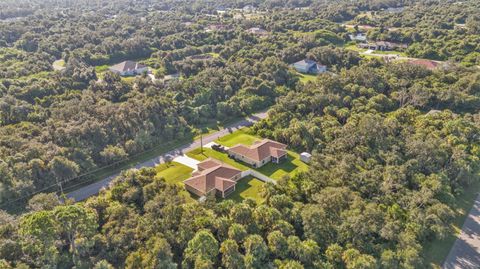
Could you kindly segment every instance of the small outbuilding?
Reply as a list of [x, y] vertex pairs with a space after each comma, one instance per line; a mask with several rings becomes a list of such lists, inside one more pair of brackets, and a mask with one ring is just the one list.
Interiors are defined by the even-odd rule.
[[311, 154], [307, 152], [304, 152], [300, 154], [300, 160], [308, 164], [309, 163], [310, 163], [312, 156]]

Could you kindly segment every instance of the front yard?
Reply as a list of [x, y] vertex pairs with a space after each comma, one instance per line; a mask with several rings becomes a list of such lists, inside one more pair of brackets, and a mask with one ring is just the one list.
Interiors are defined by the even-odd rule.
[[192, 168], [176, 162], [173, 162], [169, 164], [164, 163], [156, 166], [157, 174], [156, 176], [160, 178], [164, 178], [167, 183], [172, 184], [177, 184], [183, 190], [179, 193], [184, 196], [188, 202], [194, 201], [198, 198], [186, 191], [184, 187], [183, 181], [191, 177], [193, 170]]

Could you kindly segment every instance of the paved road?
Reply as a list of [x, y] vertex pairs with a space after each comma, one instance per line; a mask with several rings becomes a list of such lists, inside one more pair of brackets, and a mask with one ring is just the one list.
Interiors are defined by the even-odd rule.
[[[267, 112], [261, 112], [228, 126], [227, 127], [212, 134], [203, 137], [203, 144], [206, 144], [215, 140], [220, 137], [228, 134], [244, 127], [253, 125], [257, 121], [267, 117]], [[81, 201], [86, 199], [99, 193], [100, 190], [108, 186], [112, 180], [120, 174], [119, 172], [104, 179], [71, 192], [66, 195], [68, 198], [72, 198], [76, 201]], [[143, 167], [154, 167], [163, 162], [165, 156], [170, 156], [174, 157], [181, 156], [185, 153], [201, 146], [200, 139], [179, 147], [173, 150], [142, 163], [138, 164], [133, 168], [139, 169]]]
[[480, 268], [480, 193], [476, 199], [474, 204], [462, 228], [461, 233], [455, 242], [443, 265], [443, 269], [476, 269]]

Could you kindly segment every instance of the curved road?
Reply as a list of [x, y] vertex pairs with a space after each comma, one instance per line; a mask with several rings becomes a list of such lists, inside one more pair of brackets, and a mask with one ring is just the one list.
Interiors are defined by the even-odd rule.
[[[267, 112], [260, 112], [246, 118], [228, 126], [212, 134], [203, 137], [203, 143], [204, 145], [217, 139], [220, 137], [228, 134], [244, 127], [251, 126], [256, 122], [267, 117]], [[81, 201], [98, 194], [101, 189], [108, 187], [111, 181], [121, 173], [121, 171], [104, 179], [78, 189], [65, 195], [77, 201]], [[133, 168], [139, 169], [143, 167], [154, 167], [163, 162], [166, 156], [170, 156], [174, 157], [181, 156], [185, 153], [201, 146], [200, 140], [196, 140], [188, 144], [179, 147], [154, 158], [137, 165]]]

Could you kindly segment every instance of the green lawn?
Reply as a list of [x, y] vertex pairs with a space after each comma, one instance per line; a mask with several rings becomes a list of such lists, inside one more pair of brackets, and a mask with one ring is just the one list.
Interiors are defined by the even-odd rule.
[[202, 161], [210, 157], [219, 160], [223, 162], [239, 169], [243, 171], [250, 169], [250, 167], [245, 164], [240, 163], [228, 157], [227, 153], [222, 153], [211, 149], [209, 148], [204, 148], [203, 150], [203, 154], [200, 149], [201, 148], [197, 148], [185, 154], [189, 157], [193, 158], [197, 160]]
[[227, 135], [220, 138], [215, 141], [216, 142], [225, 146], [230, 147], [234, 146], [238, 144], [251, 145], [256, 141], [258, 141], [262, 139], [256, 137], [249, 134], [248, 133], [249, 129], [247, 128], [242, 128], [242, 129]]
[[300, 80], [302, 83], [306, 83], [311, 81], [315, 81], [316, 80], [318, 76], [316, 75], [309, 74], [305, 74], [299, 73], [297, 71], [298, 77], [299, 75]]
[[299, 154], [291, 151], [287, 151], [288, 153], [287, 160], [282, 161], [280, 164], [269, 163], [261, 167], [262, 168], [254, 169], [269, 177], [277, 180], [282, 178], [283, 176], [288, 175], [292, 176], [300, 172], [308, 170], [308, 165], [301, 161]]
[[206, 53], [208, 54], [215, 58], [221, 57], [220, 56], [220, 54], [219, 53], [211, 52], [210, 53]]
[[236, 202], [240, 202], [247, 198], [253, 199], [259, 204], [265, 200], [260, 196], [261, 189], [265, 183], [260, 180], [251, 176], [247, 177], [243, 178], [237, 183], [236, 188], [234, 193], [230, 194], [227, 198], [232, 200]]
[[95, 71], [98, 75], [98, 73], [106, 72], [110, 66], [108, 65], [103, 65], [99, 66], [95, 66]]
[[161, 164], [156, 167], [157, 173], [157, 177], [164, 178], [166, 182], [172, 184], [176, 184], [182, 188], [181, 195], [185, 197], [188, 202], [193, 201], [199, 198], [184, 189], [183, 181], [187, 179], [192, 176], [193, 169], [189, 167], [176, 162], [172, 162], [171, 164]]
[[157, 166], [156, 168], [157, 172], [157, 176], [165, 178], [166, 182], [170, 183], [175, 184], [181, 183], [183, 185], [183, 181], [191, 176], [193, 169], [189, 167], [176, 162], [172, 162], [172, 163], [168, 165], [164, 163]]
[[440, 269], [442, 264], [447, 256], [456, 239], [458, 234], [459, 234], [469, 212], [473, 205], [474, 201], [477, 196], [480, 189], [480, 182], [473, 182], [472, 185], [465, 189], [464, 193], [457, 197], [457, 203], [454, 209], [456, 213], [456, 217], [452, 225], [453, 232], [447, 236], [444, 240], [434, 240], [427, 243], [424, 247], [423, 256], [425, 259], [425, 264], [428, 264], [430, 268]]

